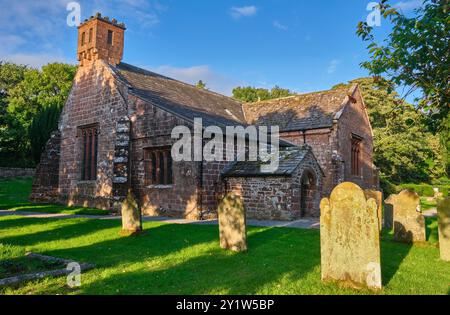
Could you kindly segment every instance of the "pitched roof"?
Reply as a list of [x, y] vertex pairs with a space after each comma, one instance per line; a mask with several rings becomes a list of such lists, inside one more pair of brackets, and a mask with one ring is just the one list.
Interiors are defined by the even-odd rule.
[[241, 103], [231, 98], [178, 81], [125, 63], [120, 63], [116, 67], [112, 67], [113, 71], [131, 88], [130, 93], [139, 97], [163, 109], [176, 115], [191, 121], [195, 118], [202, 118], [204, 126], [216, 125], [222, 127], [226, 126], [247, 125]]
[[279, 157], [279, 167], [275, 172], [267, 173], [261, 171], [261, 165], [268, 164], [261, 161], [250, 161], [234, 162], [221, 172], [223, 177], [257, 177], [261, 176], [265, 177], [272, 176], [291, 176], [297, 168], [302, 162], [309, 152], [312, 152], [310, 146], [305, 145], [301, 147], [290, 147], [280, 148]]
[[357, 86], [355, 85], [349, 91], [348, 88], [342, 88], [293, 96], [277, 99], [244, 104], [244, 109], [248, 124], [275, 126], [278, 125], [281, 131], [305, 130], [332, 127], [334, 119], [338, 119], [340, 113], [349, 100], [348, 96], [353, 94]]

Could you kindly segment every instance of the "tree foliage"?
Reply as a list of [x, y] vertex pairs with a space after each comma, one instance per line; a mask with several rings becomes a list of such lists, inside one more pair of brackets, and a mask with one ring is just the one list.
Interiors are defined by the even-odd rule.
[[236, 87], [233, 91], [233, 98], [234, 98], [243, 102], [254, 102], [267, 100], [290, 96], [296, 94], [288, 89], [284, 89], [277, 86], [274, 87], [270, 90], [262, 88], [257, 88], [248, 86], [246, 87]]
[[[388, 0], [381, 0], [379, 6], [382, 16], [392, 24], [392, 30], [388, 37], [380, 44], [375, 38], [372, 27], [365, 22], [359, 22], [357, 33], [363, 40], [369, 43], [368, 49], [371, 56], [369, 61], [362, 63], [363, 67], [369, 70], [371, 74], [380, 79], [378, 83], [391, 83], [395, 85], [410, 87], [405, 96], [416, 90], [421, 92], [423, 96], [416, 98], [418, 106], [427, 115], [430, 128], [434, 131], [445, 129], [449, 117], [450, 89], [449, 81], [450, 77], [450, 17], [449, 10], [450, 6], [448, 0], [423, 0], [422, 6], [415, 10], [414, 16], [410, 17], [406, 16], [390, 5]], [[387, 80], [380, 80], [382, 74]]]
[[[412, 105], [405, 103], [401, 108], [397, 107], [401, 99], [397, 93], [389, 91], [376, 83], [373, 78], [360, 78], [350, 82], [349, 86], [356, 83], [360, 85], [368, 111], [374, 134], [374, 164], [380, 168], [381, 176], [395, 183], [410, 182], [428, 182], [433, 179], [437, 179], [445, 175], [442, 156], [439, 145], [439, 138], [431, 133], [423, 122], [423, 113], [415, 109]], [[335, 87], [344, 86], [341, 84]]]
[[[32, 129], [35, 139], [41, 138], [41, 140], [48, 136], [53, 130], [30, 128], [34, 119], [44, 119], [39, 115], [50, 108], [60, 111], [66, 100], [71, 88], [73, 79], [76, 72], [76, 66], [58, 63], [48, 64], [40, 70], [10, 63], [0, 63], [0, 164], [10, 166], [28, 166], [33, 165], [37, 152], [32, 151], [30, 133]], [[44, 124], [43, 127], [49, 127], [54, 128], [54, 124]]]

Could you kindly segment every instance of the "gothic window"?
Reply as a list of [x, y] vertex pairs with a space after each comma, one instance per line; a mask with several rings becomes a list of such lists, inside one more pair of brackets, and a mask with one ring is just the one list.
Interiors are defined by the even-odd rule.
[[88, 42], [91, 43], [92, 41], [93, 32], [93, 28], [90, 28], [89, 31]]
[[82, 141], [82, 170], [81, 179], [87, 181], [96, 180], [97, 174], [97, 162], [98, 140], [98, 126], [91, 126], [87, 127], [80, 127], [80, 133]]
[[352, 135], [351, 144], [351, 174], [354, 176], [360, 176], [361, 174], [361, 148], [362, 138], [358, 136], [354, 135]]
[[81, 35], [81, 45], [84, 45], [85, 43], [85, 33], [84, 31]]
[[145, 181], [145, 185], [169, 185], [173, 184], [172, 160], [170, 147], [166, 147], [162, 148], [150, 148], [144, 149], [144, 163]]
[[107, 44], [112, 45], [113, 41], [113, 31], [109, 30], [108, 29]]

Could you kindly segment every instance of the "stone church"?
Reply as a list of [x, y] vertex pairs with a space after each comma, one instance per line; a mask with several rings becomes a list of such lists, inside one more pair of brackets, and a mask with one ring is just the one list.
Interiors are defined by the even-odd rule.
[[[249, 104], [243, 104], [231, 98], [172, 79], [122, 62], [124, 47], [125, 24], [97, 14], [81, 24], [78, 29], [78, 55], [79, 66], [70, 94], [61, 114], [58, 130], [53, 133], [45, 148], [38, 166], [30, 200], [36, 202], [52, 202], [120, 211], [121, 202], [130, 188], [135, 193], [144, 215], [181, 217], [198, 220], [216, 217], [217, 204], [226, 192], [233, 191], [242, 196], [249, 218], [287, 220], [319, 216], [319, 203], [321, 198], [328, 195], [337, 184], [344, 181], [354, 182], [365, 188], [376, 188], [378, 184], [377, 171], [373, 164], [373, 134], [359, 86], [294, 96]], [[262, 173], [258, 161], [225, 162], [191, 161], [175, 162], [171, 155], [171, 147], [176, 140], [170, 136], [175, 126], [185, 126], [192, 129], [195, 118], [201, 118], [204, 126], [279, 126], [281, 135], [278, 169], [270, 173]]]

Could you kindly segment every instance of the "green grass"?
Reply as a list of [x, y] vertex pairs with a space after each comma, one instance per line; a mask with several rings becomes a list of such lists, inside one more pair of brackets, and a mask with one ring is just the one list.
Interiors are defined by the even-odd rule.
[[[323, 284], [320, 279], [320, 234], [318, 230], [301, 230], [297, 229], [248, 227], [248, 252], [239, 254], [220, 249], [218, 238], [218, 227], [206, 225], [175, 225], [153, 222], [143, 223], [147, 234], [134, 237], [123, 237], [119, 235], [121, 224], [120, 220], [70, 219], [31, 218], [15, 215], [0, 217], [0, 262], [7, 262], [0, 271], [0, 277], [12, 272], [10, 262], [22, 268], [16, 272], [43, 268], [37, 263], [24, 260], [24, 254], [28, 251], [95, 264], [96, 268], [82, 274], [82, 287], [74, 289], [67, 287], [65, 278], [47, 278], [12, 287], [0, 288], [0, 294], [373, 294], [366, 290], [358, 291], [339, 287], [333, 284]], [[450, 294], [450, 263], [439, 260], [437, 220], [427, 218], [427, 232], [428, 242], [412, 246], [393, 242], [391, 233], [383, 231], [381, 249], [383, 288], [378, 294]], [[0, 181], [0, 209], [19, 209], [30, 207], [38, 211], [48, 208], [32, 205], [27, 202], [31, 180]], [[50, 206], [65, 211], [72, 210], [59, 206]]]
[[[66, 219], [62, 220], [29, 218], [17, 216], [0, 217], [0, 243], [12, 246], [14, 250], [0, 249], [2, 259], [14, 259], [29, 251], [95, 264], [97, 268], [82, 274], [82, 287], [70, 290], [65, 284], [65, 278], [49, 278], [24, 284], [18, 287], [0, 289], [0, 294], [371, 294], [371, 291], [346, 289], [330, 284], [322, 284], [320, 278], [320, 240], [319, 231], [281, 228], [249, 228], [248, 235], [249, 252], [238, 254], [221, 250], [218, 241], [218, 226], [176, 225], [148, 222], [144, 224], [147, 235], [132, 237], [119, 237], [121, 226], [119, 220]], [[428, 243], [413, 246], [392, 242], [390, 234], [384, 233], [381, 247], [383, 283], [384, 288], [379, 294], [448, 294], [450, 280], [450, 263], [441, 261], [436, 243], [435, 220], [428, 221], [430, 239]]]
[[34, 204], [27, 201], [31, 191], [32, 182], [32, 178], [26, 178], [24, 179], [12, 179], [0, 180], [0, 210], [23, 211], [28, 212], [51, 213], [71, 214], [90, 215], [105, 215], [109, 214], [109, 211], [91, 208], [77, 207], [68, 207], [63, 205], [45, 204]]

